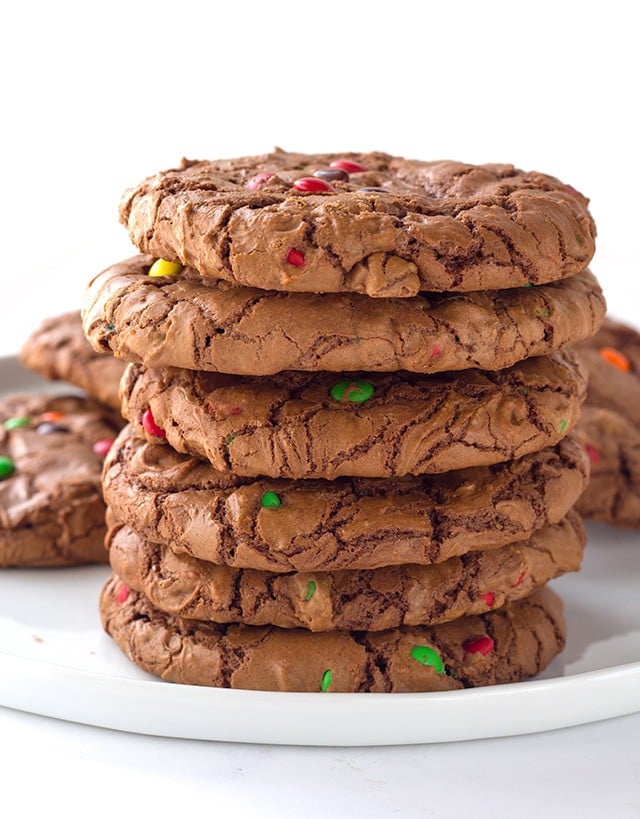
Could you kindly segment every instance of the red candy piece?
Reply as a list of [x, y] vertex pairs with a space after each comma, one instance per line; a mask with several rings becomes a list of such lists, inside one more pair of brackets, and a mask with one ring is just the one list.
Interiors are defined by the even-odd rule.
[[258, 190], [263, 186], [272, 178], [274, 174], [266, 172], [261, 172], [256, 175], [250, 179], [246, 182], [245, 187], [250, 190]]
[[490, 592], [483, 595], [482, 594], [482, 599], [484, 600], [488, 607], [492, 607], [494, 605], [495, 601], [495, 594], [492, 592]]
[[435, 344], [432, 349], [430, 355], [430, 359], [434, 359], [438, 357], [442, 354], [442, 348], [439, 344]]
[[313, 177], [304, 177], [297, 180], [293, 183], [293, 187], [299, 191], [308, 192], [333, 192], [334, 190], [333, 186], [328, 182], [322, 179]]
[[159, 438], [166, 438], [166, 434], [164, 430], [156, 424], [154, 417], [150, 408], [149, 408], [143, 413], [142, 420], [142, 426], [147, 434]]
[[350, 173], [356, 173], [363, 172], [367, 169], [364, 166], [356, 162], [348, 160], [337, 160], [330, 163], [330, 168], [336, 168], [344, 170]]
[[462, 645], [465, 652], [470, 653], [479, 653], [483, 655], [486, 655], [490, 653], [494, 650], [495, 646], [494, 640], [490, 637], [486, 636], [481, 636], [483, 637], [471, 638], [465, 641]]
[[243, 410], [242, 409], [241, 407], [237, 406], [231, 408], [229, 413], [231, 416], [235, 416], [241, 414]]
[[292, 266], [300, 268], [304, 266], [305, 262], [305, 258], [304, 253], [296, 249], [292, 248], [287, 252], [286, 258], [286, 262]]
[[517, 579], [514, 585], [517, 587], [522, 584], [526, 575], [526, 573], [522, 573]]
[[586, 452], [590, 460], [594, 465], [600, 462], [601, 458], [600, 452], [594, 447], [588, 444], [585, 447]]
[[93, 447], [93, 451], [97, 456], [105, 458], [111, 448], [114, 442], [113, 438], [109, 439], [102, 439], [94, 443]]
[[130, 593], [129, 587], [123, 584], [119, 588], [116, 599], [119, 604], [123, 604], [128, 598]]
[[572, 186], [570, 185], [565, 185], [565, 190], [566, 190], [574, 196], [578, 197], [585, 198], [579, 191]]

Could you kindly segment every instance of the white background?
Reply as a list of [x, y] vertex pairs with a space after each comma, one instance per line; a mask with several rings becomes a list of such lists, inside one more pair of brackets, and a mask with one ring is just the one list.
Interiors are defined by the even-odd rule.
[[[257, 2], [21, 2], [15, 1], [0, 11], [0, 230], [3, 274], [0, 295], [0, 353], [15, 350], [39, 318], [80, 304], [86, 281], [106, 265], [132, 253], [124, 229], [117, 224], [117, 203], [123, 188], [185, 156], [212, 158], [264, 152], [276, 145], [292, 150], [382, 150], [426, 159], [448, 157], [472, 162], [505, 161], [554, 174], [589, 195], [600, 233], [595, 269], [616, 313], [633, 321], [640, 298], [638, 171], [638, 29], [631, 15], [632, 3], [480, 2]], [[346, 815], [348, 799], [363, 801], [350, 815], [443, 815], [456, 816], [456, 807], [474, 805], [488, 816], [604, 816], [640, 816], [639, 717], [542, 736], [438, 748], [340, 752], [229, 747], [125, 737], [0, 711], [0, 755], [3, 788], [41, 805], [64, 783], [69, 805], [104, 803], [99, 786], [107, 786], [114, 813], [143, 798], [169, 805], [180, 792], [192, 809], [196, 802], [229, 816], [283, 816], [292, 804], [297, 816]]]

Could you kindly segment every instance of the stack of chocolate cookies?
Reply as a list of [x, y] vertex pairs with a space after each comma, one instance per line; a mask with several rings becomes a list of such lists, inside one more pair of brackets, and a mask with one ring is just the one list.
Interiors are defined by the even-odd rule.
[[124, 195], [120, 215], [141, 255], [103, 271], [89, 286], [82, 318], [91, 345], [130, 362], [121, 385], [122, 412], [129, 422], [106, 459], [103, 485], [111, 523], [108, 541], [113, 572], [100, 601], [105, 628], [135, 663], [167, 680], [204, 685], [286, 691], [428, 691], [516, 681], [535, 675], [562, 649], [565, 633], [560, 601], [545, 583], [580, 566], [585, 534], [573, 506], [587, 483], [588, 457], [572, 435], [586, 391], [586, 373], [567, 347], [595, 333], [606, 310], [599, 286], [586, 267], [593, 254], [595, 230], [583, 195], [553, 178], [500, 165], [406, 161], [382, 153], [308, 156], [277, 151], [269, 156], [218, 162], [188, 162], [145, 181]]

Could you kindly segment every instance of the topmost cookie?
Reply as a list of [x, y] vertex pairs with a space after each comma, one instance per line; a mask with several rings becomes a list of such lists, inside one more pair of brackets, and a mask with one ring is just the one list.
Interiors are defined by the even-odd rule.
[[205, 277], [266, 289], [314, 292], [356, 291], [377, 297], [412, 297], [419, 291], [467, 291], [505, 288], [556, 281], [584, 269], [594, 254], [595, 227], [584, 196], [553, 177], [498, 164], [475, 166], [449, 161], [425, 162], [396, 158], [383, 153], [305, 155], [278, 150], [268, 155], [212, 162], [183, 160], [181, 167], [156, 174], [124, 194], [119, 214], [138, 250], [192, 267]]

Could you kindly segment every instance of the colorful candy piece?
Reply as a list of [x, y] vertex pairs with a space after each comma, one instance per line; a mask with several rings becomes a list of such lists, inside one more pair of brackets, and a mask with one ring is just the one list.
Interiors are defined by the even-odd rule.
[[8, 431], [26, 426], [30, 424], [31, 420], [29, 417], [24, 416], [20, 417], [15, 417], [8, 419], [3, 423], [3, 427]]
[[124, 584], [122, 584], [119, 589], [117, 595], [116, 599], [119, 604], [123, 604], [128, 599], [130, 592], [129, 588]]
[[485, 656], [494, 651], [495, 643], [491, 637], [485, 635], [480, 637], [470, 638], [461, 645], [466, 653], [479, 653], [484, 656]]
[[523, 582], [527, 573], [523, 572], [519, 576], [515, 582], [515, 587], [516, 587], [520, 586]]
[[102, 439], [95, 442], [92, 448], [94, 453], [98, 456], [103, 458], [107, 455], [111, 448], [114, 442], [113, 438], [108, 439]]
[[614, 348], [608, 347], [604, 347], [599, 349], [599, 354], [603, 360], [625, 373], [629, 373], [631, 369], [631, 365], [629, 359], [622, 353]]
[[349, 174], [346, 170], [339, 168], [330, 168], [328, 169], [320, 169], [314, 172], [313, 176], [320, 179], [331, 182], [334, 181], [349, 181]]
[[336, 160], [330, 163], [330, 167], [333, 168], [341, 169], [348, 172], [350, 174], [363, 172], [367, 169], [362, 165], [354, 161], [348, 160]]
[[437, 344], [435, 344], [432, 348], [430, 353], [430, 357], [431, 359], [435, 359], [439, 357], [442, 353], [443, 351], [441, 346]]
[[599, 450], [589, 444], [585, 444], [585, 450], [590, 460], [594, 465], [600, 463], [601, 457]]
[[174, 276], [180, 273], [183, 268], [181, 263], [161, 259], [157, 259], [151, 266], [148, 272], [148, 276], [153, 277], [159, 277]]
[[441, 657], [434, 649], [428, 646], [424, 646], [416, 645], [410, 650], [410, 657], [423, 665], [432, 667], [437, 674], [445, 674], [445, 668]]
[[43, 435], [49, 434], [62, 433], [69, 433], [70, 429], [63, 425], [47, 422], [41, 423], [36, 427], [36, 432]]
[[258, 190], [266, 184], [274, 175], [273, 173], [266, 172], [262, 172], [257, 174], [251, 178], [246, 182], [245, 187], [250, 190]]
[[567, 429], [568, 423], [567, 419], [562, 418], [560, 422], [559, 427], [559, 432], [563, 432]]
[[55, 423], [61, 420], [65, 417], [65, 413], [58, 411], [51, 411], [43, 413], [40, 417], [41, 421]]
[[345, 400], [354, 403], [363, 403], [373, 396], [375, 390], [371, 382], [364, 380], [357, 380], [353, 382], [345, 381], [338, 382], [331, 387], [330, 394], [333, 399], [339, 402]]
[[332, 669], [327, 669], [323, 674], [320, 686], [320, 690], [325, 693], [330, 687], [332, 683]]
[[274, 509], [278, 508], [283, 504], [280, 498], [274, 491], [267, 491], [262, 495], [261, 499], [261, 503], [262, 507]]
[[15, 465], [13, 461], [10, 457], [6, 456], [0, 456], [0, 481], [1, 481], [9, 477], [14, 473], [15, 469]]
[[564, 187], [566, 191], [570, 193], [574, 196], [580, 198], [585, 198], [583, 194], [582, 194], [576, 189], [572, 186], [567, 184]]
[[287, 263], [295, 267], [300, 268], [304, 266], [305, 262], [305, 255], [301, 251], [294, 248], [290, 248], [287, 253], [285, 259]]
[[307, 586], [307, 592], [305, 598], [305, 602], [311, 600], [315, 593], [317, 588], [317, 583], [313, 580], [309, 580]]
[[493, 592], [489, 592], [482, 595], [482, 598], [488, 607], [490, 608], [494, 605], [495, 601], [495, 595]]
[[162, 439], [166, 438], [166, 434], [165, 430], [158, 426], [154, 418], [151, 408], [147, 408], [147, 410], [143, 413], [141, 421], [144, 430], [148, 435]]
[[334, 187], [326, 181], [320, 178], [310, 177], [303, 177], [293, 182], [293, 187], [297, 190], [303, 192], [334, 192]]

